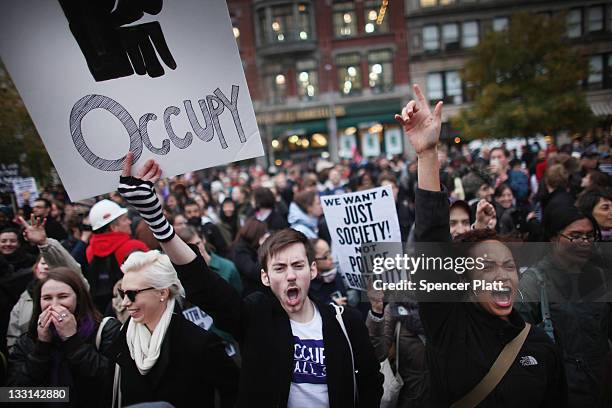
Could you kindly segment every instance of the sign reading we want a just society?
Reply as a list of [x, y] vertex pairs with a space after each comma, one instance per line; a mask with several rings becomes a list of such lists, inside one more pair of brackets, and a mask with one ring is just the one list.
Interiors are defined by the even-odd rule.
[[[343, 275], [348, 286], [355, 289], [366, 290], [368, 282], [367, 275], [371, 276], [373, 260], [378, 257], [393, 257], [397, 254], [401, 254], [401, 236], [395, 203], [391, 186], [386, 186], [347, 194], [320, 197], [332, 241], [333, 252], [338, 259], [340, 271]], [[391, 271], [381, 276], [384, 281], [396, 281], [400, 279]], [[389, 243], [384, 245], [380, 243]]]
[[136, 171], [149, 158], [154, 158], [168, 176], [263, 155], [263, 148], [226, 4], [224, 0], [151, 0], [143, 1], [21, 0], [0, 2], [0, 54], [26, 105], [71, 199], [78, 200], [115, 190], [125, 156], [129, 150], [134, 153]]

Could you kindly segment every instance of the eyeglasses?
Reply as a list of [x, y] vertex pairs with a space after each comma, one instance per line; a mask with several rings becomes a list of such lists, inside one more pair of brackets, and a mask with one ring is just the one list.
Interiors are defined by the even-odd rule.
[[148, 287], [150, 288], [146, 288], [137, 290], [131, 290], [123, 291], [122, 289], [118, 289], [118, 292], [122, 300], [127, 295], [128, 299], [132, 302], [135, 302], [136, 298], [136, 295], [142, 292], [150, 290], [155, 289], [154, 287]]
[[559, 235], [565, 238], [571, 242], [573, 243], [575, 241], [580, 239], [584, 242], [594, 242], [595, 240], [595, 235], [593, 234], [579, 234], [575, 235], [573, 234], [569, 236], [559, 233]]

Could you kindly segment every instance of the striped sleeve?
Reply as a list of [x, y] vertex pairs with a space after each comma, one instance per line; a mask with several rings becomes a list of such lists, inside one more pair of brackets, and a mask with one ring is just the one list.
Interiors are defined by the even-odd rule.
[[155, 192], [153, 183], [132, 177], [127, 177], [121, 176], [118, 191], [125, 200], [138, 211], [143, 220], [147, 223], [155, 238], [161, 242], [166, 242], [171, 240], [175, 234], [173, 227], [164, 216], [159, 198]]

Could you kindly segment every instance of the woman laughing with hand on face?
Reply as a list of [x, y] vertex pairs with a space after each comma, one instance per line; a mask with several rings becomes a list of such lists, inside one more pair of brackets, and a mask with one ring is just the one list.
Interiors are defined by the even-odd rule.
[[109, 320], [101, 326], [101, 315], [95, 308], [92, 300], [81, 277], [67, 267], [57, 267], [49, 270], [46, 277], [42, 278], [33, 291], [33, 312], [28, 333], [23, 335], [16, 343], [9, 358], [9, 386], [69, 387], [69, 407], [86, 407], [109, 406], [110, 402], [103, 390], [109, 371], [110, 361], [102, 354], [108, 349], [119, 329], [119, 323], [115, 320]]

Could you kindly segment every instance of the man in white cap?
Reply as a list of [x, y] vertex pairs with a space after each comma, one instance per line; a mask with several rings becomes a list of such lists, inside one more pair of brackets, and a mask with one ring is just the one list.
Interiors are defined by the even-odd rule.
[[101, 312], [105, 311], [112, 297], [112, 289], [116, 282], [123, 277], [120, 267], [129, 254], [136, 251], [148, 251], [149, 249], [145, 243], [131, 238], [131, 221], [127, 215], [127, 209], [110, 200], [105, 199], [96, 203], [89, 212], [89, 217], [92, 227], [93, 233], [86, 251], [86, 255], [89, 266], [85, 273], [91, 287], [91, 293], [98, 308]]

